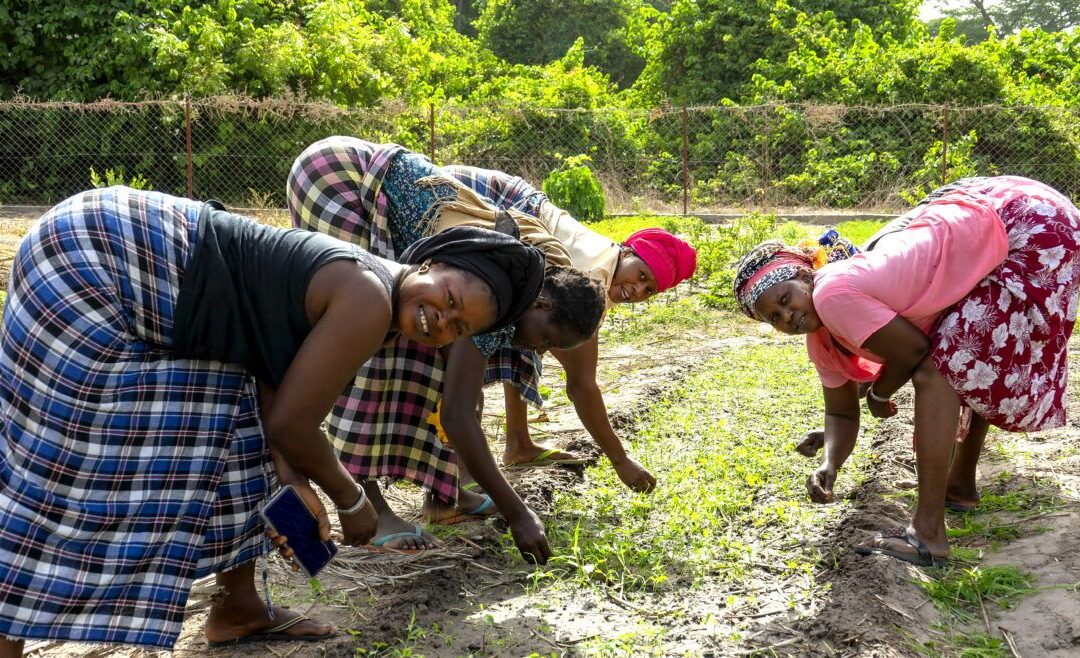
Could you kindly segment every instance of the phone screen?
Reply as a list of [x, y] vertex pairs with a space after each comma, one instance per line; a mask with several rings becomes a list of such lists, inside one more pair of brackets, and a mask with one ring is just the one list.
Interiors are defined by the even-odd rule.
[[287, 485], [279, 490], [263, 507], [261, 515], [267, 524], [280, 534], [286, 536], [288, 545], [294, 552], [294, 559], [309, 576], [313, 577], [327, 565], [337, 553], [337, 547], [333, 542], [320, 540], [317, 520], [305, 504], [293, 486]]

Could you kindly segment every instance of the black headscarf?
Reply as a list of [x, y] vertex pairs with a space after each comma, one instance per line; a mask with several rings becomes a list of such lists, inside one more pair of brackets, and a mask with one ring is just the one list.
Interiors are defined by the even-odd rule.
[[489, 332], [515, 323], [533, 304], [539, 295], [544, 283], [545, 261], [541, 252], [509, 235], [478, 227], [458, 226], [420, 240], [409, 247], [398, 260], [403, 263], [417, 264], [429, 259], [467, 271], [477, 276], [491, 288], [497, 303], [496, 319]]

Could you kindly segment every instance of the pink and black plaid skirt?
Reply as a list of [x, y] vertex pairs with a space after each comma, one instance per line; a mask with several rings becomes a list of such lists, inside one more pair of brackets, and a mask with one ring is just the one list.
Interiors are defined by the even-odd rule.
[[977, 194], [984, 192], [1005, 200], [996, 205], [1008, 235], [1009, 251], [1006, 260], [941, 317], [932, 333], [929, 358], [957, 392], [962, 403], [994, 425], [1008, 431], [1035, 431], [1059, 427], [1065, 423], [1068, 374], [1067, 345], [1076, 319], [1078, 288], [1080, 284], [1080, 213], [1070, 200], [1048, 186], [1024, 178], [975, 179], [963, 190]]

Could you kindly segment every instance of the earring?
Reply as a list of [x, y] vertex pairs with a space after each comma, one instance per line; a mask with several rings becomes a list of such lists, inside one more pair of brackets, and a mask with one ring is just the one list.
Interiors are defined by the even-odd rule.
[[431, 260], [427, 258], [420, 266], [417, 270], [418, 274], [423, 274], [427, 273], [430, 269], [431, 265]]

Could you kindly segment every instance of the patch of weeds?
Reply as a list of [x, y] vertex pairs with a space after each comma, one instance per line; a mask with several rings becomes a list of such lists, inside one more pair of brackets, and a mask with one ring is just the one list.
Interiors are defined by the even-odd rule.
[[884, 226], [886, 222], [881, 220], [851, 220], [838, 223], [835, 228], [841, 236], [847, 238], [856, 245], [860, 245], [867, 241], [870, 237]]
[[961, 527], [947, 529], [947, 536], [951, 539], [957, 539], [973, 537], [982, 537], [995, 542], [1003, 542], [1015, 540], [1027, 534], [1019, 524], [1004, 524], [998, 525], [996, 517], [981, 519], [967, 519]]
[[952, 636], [942, 641], [930, 641], [918, 644], [915, 648], [920, 654], [936, 658], [942, 656], [961, 658], [1006, 658], [1013, 655], [1007, 644], [1003, 640], [980, 633], [971, 633]]
[[922, 573], [922, 579], [916, 582], [939, 610], [965, 622], [974, 619], [983, 602], [994, 603], [1003, 609], [1009, 608], [1020, 598], [1034, 591], [1032, 586], [1033, 577], [1012, 566], [1004, 565], [947, 570], [938, 578]]
[[952, 564], [967, 564], [974, 565], [980, 563], [983, 557], [983, 550], [978, 548], [964, 547], [955, 545], [950, 547], [949, 559]]
[[[791, 436], [806, 431], [807, 419], [822, 415], [820, 386], [799, 340], [786, 338], [766, 345], [750, 344], [734, 348], [697, 369], [685, 382], [659, 399], [641, 421], [637, 436], [632, 438], [635, 457], [655, 473], [664, 474], [652, 495], [634, 495], [628, 492], [606, 460], [588, 471], [588, 488], [558, 495], [549, 522], [549, 535], [557, 557], [552, 560], [555, 578], [583, 587], [603, 586], [623, 592], [666, 589], [707, 579], [735, 582], [749, 575], [779, 582], [795, 574], [810, 580], [820, 557], [810, 538], [817, 536], [823, 523], [846, 504], [819, 506], [808, 501], [804, 482], [812, 466], [791, 451]], [[842, 472], [838, 488], [842, 491], [860, 477], [865, 458], [865, 441]], [[536, 576], [533, 584], [551, 583], [548, 576]]]
[[664, 649], [662, 645], [664, 630], [654, 626], [640, 626], [612, 637], [595, 638], [581, 646], [585, 655], [601, 658], [629, 656], [657, 656], [664, 655]]
[[601, 328], [601, 340], [607, 344], [634, 344], [644, 341], [651, 343], [655, 341], [658, 332], [673, 335], [691, 329], [698, 329], [712, 326], [716, 315], [726, 315], [702, 307], [694, 296], [680, 298], [664, 294], [650, 301], [639, 304], [620, 304], [610, 309]]
[[1041, 515], [1059, 510], [1062, 506], [1062, 502], [1052, 489], [1053, 484], [1036, 478], [1019, 478], [1008, 473], [1002, 473], [995, 477], [991, 486], [984, 491], [977, 512], [982, 513], [1007, 512], [1011, 513], [1032, 512]]
[[366, 658], [419, 658], [423, 655], [415, 650], [416, 645], [427, 636], [428, 631], [416, 623], [416, 609], [412, 608], [409, 622], [404, 630], [404, 634], [392, 643], [382, 642], [375, 642], [369, 647], [356, 648], [354, 655]]
[[905, 503], [909, 509], [913, 510], [917, 504], [918, 494], [917, 489], [911, 488], [913, 489], [902, 489], [883, 494], [883, 498], [893, 500], [901, 501]]

